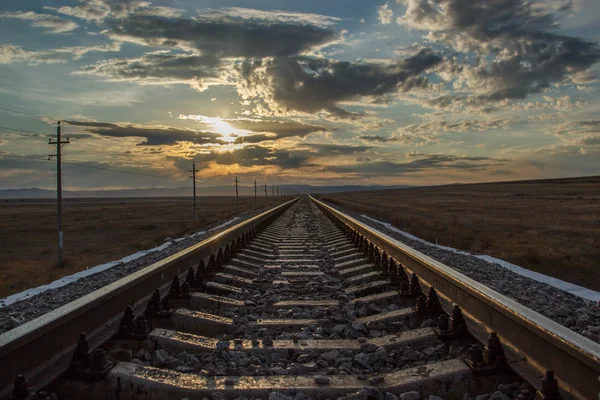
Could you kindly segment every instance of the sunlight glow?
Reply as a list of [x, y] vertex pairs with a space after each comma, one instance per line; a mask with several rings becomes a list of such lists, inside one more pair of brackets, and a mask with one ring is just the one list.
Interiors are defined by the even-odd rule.
[[234, 128], [227, 122], [223, 120], [214, 118], [214, 121], [208, 122], [212, 130], [223, 135], [223, 140], [230, 142], [234, 141], [238, 131]]

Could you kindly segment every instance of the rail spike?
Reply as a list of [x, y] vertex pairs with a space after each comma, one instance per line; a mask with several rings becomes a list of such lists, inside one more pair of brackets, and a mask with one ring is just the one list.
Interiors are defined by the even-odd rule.
[[442, 339], [453, 339], [463, 337], [467, 332], [467, 325], [461, 310], [459, 306], [455, 304], [453, 307], [451, 315], [449, 319], [443, 314], [438, 320], [438, 327], [434, 328], [437, 335]]
[[172, 310], [166, 309], [165, 308], [161, 299], [160, 292], [158, 288], [154, 290], [154, 291], [148, 304], [144, 314], [146, 318], [169, 318], [172, 314]]
[[99, 381], [103, 379], [111, 368], [117, 363], [109, 360], [104, 350], [99, 348], [91, 351], [86, 333], [81, 333], [76, 346], [75, 352], [67, 373], [72, 378], [88, 382], [91, 381]]
[[410, 280], [410, 294], [413, 296], [419, 296], [423, 293], [422, 292], [418, 278], [417, 274], [413, 273]]
[[504, 351], [500, 342], [500, 340], [496, 332], [492, 332], [489, 337], [487, 347], [486, 345], [482, 352], [480, 346], [476, 345], [471, 351], [471, 358], [466, 360], [467, 365], [471, 368], [475, 376], [484, 376], [501, 374], [508, 371], [508, 365]]
[[394, 260], [390, 258], [389, 263], [389, 274], [390, 286], [394, 287], [398, 287], [400, 284], [400, 280], [398, 279], [397, 270], [396, 272], [397, 267], [395, 262]]
[[200, 259], [197, 269], [195, 277], [195, 279], [197, 287], [202, 287], [206, 271], [205, 263], [203, 259]]
[[125, 310], [124, 315], [119, 326], [118, 337], [137, 340], [144, 340], [150, 332], [152, 328], [147, 322], [145, 315], [141, 315], [136, 318], [134, 312], [133, 305], [128, 305]]
[[227, 244], [224, 251], [224, 259], [225, 263], [228, 263], [232, 258], [231, 249], [229, 244]]
[[119, 336], [128, 336], [135, 332], [136, 327], [134, 310], [132, 305], [128, 305], [125, 309], [124, 314], [120, 322], [119, 329]]
[[30, 395], [27, 378], [21, 374], [17, 376], [13, 388], [11, 400], [27, 400]]
[[218, 253], [217, 251], [216, 263], [215, 263], [217, 272], [218, 271], [222, 271], [224, 266], [224, 254], [222, 248], [219, 248]]
[[214, 277], [214, 275], [216, 267], [216, 258], [214, 253], [211, 253], [208, 264], [207, 265], [205, 273], [205, 276], [210, 279], [210, 278]]
[[439, 298], [435, 289], [432, 285], [430, 288], [427, 297], [427, 309], [429, 313], [437, 313], [441, 311], [441, 306]]
[[545, 378], [542, 381], [542, 388], [541, 392], [543, 400], [561, 400], [563, 399], [559, 391], [558, 387], [558, 383], [554, 376], [554, 371], [547, 369]]
[[175, 275], [171, 283], [168, 296], [171, 298], [180, 298], [182, 294], [181, 285], [179, 277]]
[[384, 277], [388, 277], [389, 275], [389, 262], [387, 253], [384, 251], [382, 256], [381, 259], [381, 275]]
[[375, 246], [374, 255], [374, 266], [376, 270], [381, 271], [382, 267], [382, 259], [381, 254], [378, 248], [376, 247]]
[[194, 269], [191, 265], [188, 270], [188, 271], [185, 282], [190, 286], [188, 287], [196, 287], [196, 284], [195, 273]]

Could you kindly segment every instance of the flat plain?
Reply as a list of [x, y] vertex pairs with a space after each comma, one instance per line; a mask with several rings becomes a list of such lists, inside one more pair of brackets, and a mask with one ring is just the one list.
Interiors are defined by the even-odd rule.
[[[198, 197], [198, 221], [193, 220], [192, 198], [121, 198], [99, 199], [65, 199], [63, 208], [65, 263], [60, 267], [56, 266], [57, 251], [56, 202], [52, 200], [0, 200], [0, 286], [0, 298], [33, 287], [48, 283], [61, 277], [150, 248], [160, 245], [169, 237], [174, 238], [198, 231], [212, 224], [229, 219], [238, 214], [234, 197]], [[239, 213], [254, 210], [254, 197], [240, 197]], [[269, 198], [268, 205], [263, 197], [257, 204], [258, 208], [270, 207], [283, 202], [284, 198]]]
[[394, 226], [425, 240], [478, 254], [483, 253], [502, 259], [532, 270], [596, 290], [600, 290], [600, 177], [565, 179], [425, 187], [345, 193], [317, 196], [333, 203], [390, 223]]

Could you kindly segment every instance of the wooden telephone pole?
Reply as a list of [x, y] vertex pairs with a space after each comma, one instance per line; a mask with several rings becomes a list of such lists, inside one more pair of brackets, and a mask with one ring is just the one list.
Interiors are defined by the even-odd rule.
[[196, 174], [199, 170], [198, 171], [195, 167], [195, 161], [193, 161], [193, 168], [188, 172], [192, 172], [192, 176], [191, 177], [193, 181], [193, 197], [194, 215], [194, 219], [197, 220], [197, 212], [196, 193]]
[[240, 210], [239, 209], [239, 200], [238, 189], [238, 185], [239, 181], [237, 175], [235, 178], [236, 196], [236, 209]]
[[266, 203], [268, 201], [267, 194], [267, 184], [265, 183], [264, 191], [265, 193], [265, 199]]
[[55, 146], [57, 150], [55, 155], [49, 155], [49, 159], [52, 157], [56, 157], [57, 163], [57, 220], [58, 242], [58, 246], [57, 267], [63, 264], [63, 235], [62, 212], [62, 176], [61, 159], [62, 157], [61, 150], [64, 145], [70, 143], [69, 139], [61, 140], [61, 126], [58, 120], [56, 141], [52, 141], [52, 138], [49, 139], [49, 144]]
[[257, 182], [255, 179], [254, 184], [255, 193], [255, 197], [254, 201], [255, 199], [254, 205], [255, 211], [257, 207]]

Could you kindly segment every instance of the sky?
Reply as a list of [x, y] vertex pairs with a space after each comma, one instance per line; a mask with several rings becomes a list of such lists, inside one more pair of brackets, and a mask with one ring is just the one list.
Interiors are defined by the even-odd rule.
[[231, 184], [236, 175], [243, 186], [251, 183], [333, 185], [356, 184], [421, 185], [600, 175], [600, 45], [600, 3], [596, 0], [401, 0], [379, 1], [351, 0], [219, 0], [87, 0], [59, 1], [3, 0], [0, 6], [0, 188], [55, 188], [56, 163], [47, 158], [57, 150], [47, 143], [61, 121], [62, 135], [71, 141], [63, 147], [63, 180], [66, 190], [191, 186], [189, 171], [195, 161], [199, 186]]

